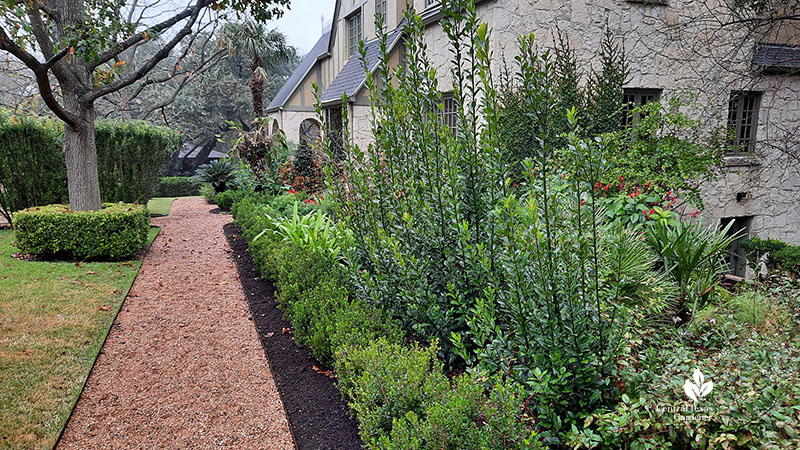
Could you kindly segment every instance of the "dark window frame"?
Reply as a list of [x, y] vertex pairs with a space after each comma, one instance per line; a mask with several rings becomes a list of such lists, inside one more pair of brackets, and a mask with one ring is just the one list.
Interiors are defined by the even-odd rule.
[[457, 135], [458, 125], [458, 109], [453, 92], [442, 93], [443, 109], [441, 115], [442, 123], [446, 126], [450, 128], [454, 136]]
[[388, 0], [375, 0], [375, 15], [380, 18], [380, 23], [384, 28], [387, 24], [387, 4]]
[[663, 90], [656, 88], [623, 88], [623, 95], [622, 122], [623, 127], [631, 126], [637, 123], [641, 118], [639, 113], [633, 113], [634, 109], [655, 101], [660, 101]]
[[360, 8], [358, 11], [347, 18], [348, 40], [348, 57], [355, 55], [358, 51], [359, 42], [363, 39], [363, 22]]
[[742, 156], [752, 154], [755, 148], [755, 144], [757, 141], [757, 135], [759, 116], [759, 111], [763, 93], [758, 91], [735, 91], [731, 93], [728, 106], [728, 117], [727, 121], [728, 137], [728, 150], [725, 156]]

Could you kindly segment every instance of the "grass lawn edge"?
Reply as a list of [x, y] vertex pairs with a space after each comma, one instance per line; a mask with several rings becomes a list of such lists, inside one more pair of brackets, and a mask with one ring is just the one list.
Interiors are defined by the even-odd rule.
[[[122, 301], [114, 312], [113, 317], [104, 333], [104, 336], [92, 363], [69, 409], [69, 413], [61, 425], [59, 433], [52, 447], [55, 450], [58, 446], [80, 398], [88, 382], [90, 376], [105, 345], [111, 330], [116, 322], [117, 317], [124, 305], [141, 271], [141, 265], [140, 265], [135, 276], [134, 276]], [[150, 249], [153, 243], [161, 231], [161, 227], [151, 226], [148, 236], [148, 242], [141, 252], [142, 264]]]

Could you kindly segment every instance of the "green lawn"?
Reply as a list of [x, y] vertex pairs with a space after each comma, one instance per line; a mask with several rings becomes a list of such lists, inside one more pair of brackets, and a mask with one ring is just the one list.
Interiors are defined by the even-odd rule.
[[152, 215], [168, 216], [173, 202], [178, 198], [201, 198], [196, 196], [194, 197], [166, 197], [154, 198], [150, 199], [147, 206]]
[[154, 198], [150, 199], [147, 206], [150, 211], [152, 215], [157, 215], [166, 216], [169, 214], [172, 204], [177, 197], [162, 197], [160, 198]]
[[[0, 229], [0, 338], [0, 444], [0, 448], [48, 449], [53, 446], [75, 402], [114, 319], [141, 265], [141, 261], [115, 263], [29, 262], [11, 258], [15, 252], [13, 231]], [[152, 228], [149, 238], [151, 243], [159, 231]]]

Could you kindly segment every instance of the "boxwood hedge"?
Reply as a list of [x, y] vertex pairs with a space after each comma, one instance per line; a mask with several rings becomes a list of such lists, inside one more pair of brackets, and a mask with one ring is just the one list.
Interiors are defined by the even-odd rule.
[[17, 247], [24, 253], [45, 257], [52, 257], [82, 260], [120, 260], [132, 257], [145, 245], [149, 229], [150, 215], [146, 207], [141, 205], [121, 203], [117, 204], [105, 204], [103, 209], [95, 211], [73, 211], [66, 205], [51, 205], [31, 208], [15, 213], [13, 219]]

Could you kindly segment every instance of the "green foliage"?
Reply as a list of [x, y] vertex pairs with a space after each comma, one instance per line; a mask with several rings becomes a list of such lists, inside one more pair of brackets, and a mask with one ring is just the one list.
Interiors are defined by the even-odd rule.
[[796, 274], [800, 274], [800, 246], [792, 246], [788, 245], [776, 251], [774, 257], [779, 266], [782, 270]]
[[457, 379], [453, 389], [445, 391], [442, 396], [426, 402], [421, 417], [411, 411], [394, 422], [391, 434], [382, 436], [374, 448], [389, 450], [436, 450], [443, 449], [454, 450], [525, 449], [534, 450], [544, 448], [538, 440], [526, 420], [531, 419], [524, 415], [522, 406], [524, 394], [517, 385], [498, 383], [492, 384], [489, 396], [484, 395], [486, 379], [473, 375], [463, 375]]
[[200, 188], [200, 194], [208, 203], [212, 204], [216, 204], [216, 193], [213, 187], [209, 184], [202, 184]]
[[669, 273], [679, 288], [678, 316], [685, 321], [691, 313], [699, 311], [713, 298], [714, 288], [719, 283], [719, 276], [728, 270], [724, 257], [724, 253], [739, 234], [727, 235], [732, 223], [720, 230], [705, 226], [702, 221], [697, 223], [681, 222], [674, 224], [655, 222], [645, 232], [646, 239], [651, 248], [659, 257], [665, 271]]
[[414, 345], [407, 347], [382, 338], [364, 347], [345, 347], [337, 353], [337, 372], [340, 377], [339, 387], [359, 420], [360, 433], [364, 441], [368, 443], [391, 432], [394, 419], [405, 417], [409, 412], [419, 416], [423, 414], [425, 403], [433, 398], [441, 397], [448, 390], [448, 384], [443, 374], [441, 365], [436, 358], [436, 346], [422, 347]]
[[153, 189], [153, 197], [174, 197], [195, 196], [200, 195], [200, 187], [193, 181], [191, 177], [161, 177]]
[[[769, 324], [774, 329], [742, 327], [738, 320], [725, 320], [726, 314], [718, 313], [702, 332], [683, 341], [673, 334], [643, 329], [644, 340], [637, 335], [630, 340], [629, 355], [621, 361], [625, 369], [620, 375], [620, 384], [625, 386], [625, 394], [615, 407], [593, 413], [582, 427], [573, 428], [567, 441], [572, 449], [684, 449], [793, 448], [800, 440], [800, 419], [797, 414], [796, 398], [800, 395], [798, 363], [800, 359], [800, 348], [791, 336], [796, 335], [786, 324]], [[713, 383], [713, 391], [698, 403], [692, 402], [685, 394], [683, 385], [697, 367]], [[712, 350], [696, 347], [719, 335], [729, 336], [730, 341], [724, 346]]]
[[54, 122], [41, 119], [16, 117], [10, 118], [0, 118], [0, 187], [0, 212], [10, 223], [13, 212], [32, 206], [64, 202], [66, 198], [66, 170], [60, 143], [61, 130]]
[[616, 130], [604, 156], [609, 164], [601, 179], [603, 183], [616, 184], [620, 177], [630, 185], [644, 186], [649, 185], [660, 192], [669, 191], [667, 195], [673, 194], [701, 208], [702, 202], [699, 189], [700, 181], [713, 181], [723, 166], [725, 146], [716, 141], [714, 133], [710, 139], [702, 138], [699, 120], [689, 120], [680, 110], [686, 103], [677, 98], [671, 98], [664, 104], [655, 101], [633, 109], [630, 114], [636, 118], [633, 125]]
[[[301, 217], [298, 212], [299, 203], [295, 202], [292, 215], [274, 221], [275, 232], [285, 241], [289, 242], [306, 251], [323, 255], [336, 259], [339, 255], [342, 246], [347, 245], [348, 237], [344, 229], [333, 223], [323, 211], [318, 209]], [[259, 239], [258, 235], [255, 240]]]
[[238, 189], [234, 190], [228, 190], [218, 193], [214, 196], [214, 200], [221, 210], [229, 211], [235, 203], [251, 193], [252, 192], [242, 189]]
[[623, 93], [623, 87], [626, 83], [630, 73], [628, 62], [624, 50], [614, 37], [610, 27], [606, 26], [606, 32], [601, 44], [598, 57], [600, 68], [592, 72], [588, 78], [586, 92], [586, 106], [585, 111], [581, 116], [587, 120], [587, 130], [590, 135], [598, 135], [619, 130], [622, 126], [624, 100]]
[[[0, 212], [8, 219], [14, 211], [34, 206], [64, 202], [67, 198], [66, 172], [61, 143], [64, 128], [54, 120], [13, 116], [0, 122], [0, 183], [4, 187], [0, 194]], [[180, 136], [167, 128], [153, 126], [143, 122], [133, 121], [129, 122], [102, 122], [97, 125], [98, 174], [103, 199], [108, 202], [146, 203], [158, 178], [158, 172], [171, 151], [179, 144]]]
[[776, 270], [778, 267], [778, 263], [775, 259], [775, 253], [788, 245], [782, 241], [771, 239], [762, 239], [758, 237], [754, 237], [749, 239], [744, 239], [740, 241], [740, 247], [746, 251], [746, 257], [749, 265], [756, 271], [760, 261], [763, 256], [767, 255], [766, 264], [768, 270]]
[[238, 169], [237, 165], [228, 159], [220, 159], [204, 164], [197, 169], [194, 179], [197, 183], [207, 183], [212, 186], [216, 194], [223, 192], [235, 186], [235, 181], [237, 177]]
[[738, 295], [732, 299], [732, 303], [736, 308], [736, 318], [741, 321], [756, 327], [761, 325], [766, 321], [768, 313], [770, 312], [771, 306], [769, 299], [764, 296], [754, 292], [749, 292]]
[[66, 205], [54, 205], [30, 208], [16, 213], [13, 219], [17, 244], [22, 252], [45, 257], [66, 257], [72, 259], [87, 260], [104, 259], [119, 260], [128, 258], [136, 254], [145, 245], [149, 229], [150, 214], [144, 205], [118, 204], [105, 204], [103, 210], [93, 211], [70, 211]]
[[673, 206], [677, 196], [670, 191], [665, 194], [660, 193], [649, 181], [644, 187], [634, 185], [632, 189], [626, 188], [623, 176], [618, 176], [618, 184], [596, 182], [594, 186], [594, 195], [600, 205], [604, 207], [605, 216], [615, 223], [637, 231], [652, 221], [674, 224], [679, 220], [678, 215], [669, 209]]
[[155, 126], [143, 121], [125, 121], [123, 122], [101, 122], [96, 125], [96, 140], [98, 152], [98, 171], [102, 198], [108, 202], [145, 203], [151, 196], [153, 188], [158, 181], [160, 169], [172, 153], [181, 143], [181, 136], [169, 128]]

